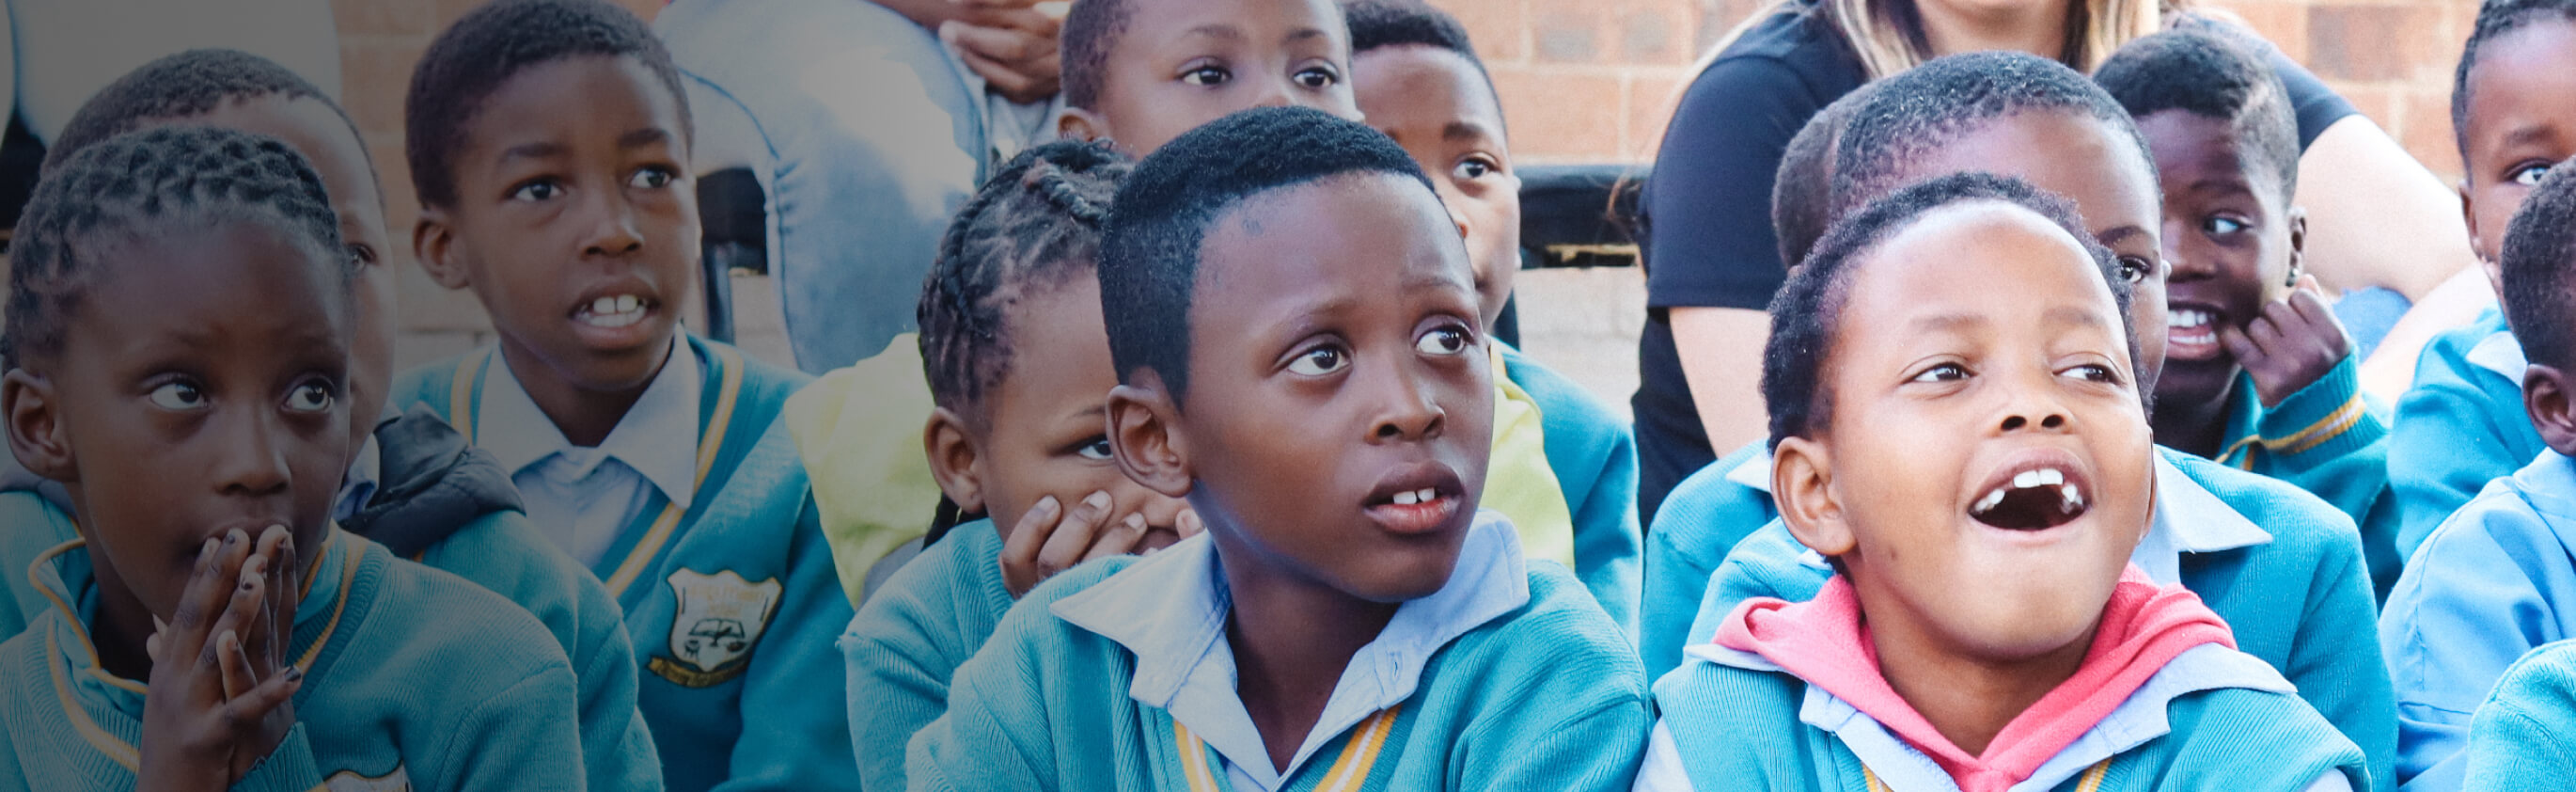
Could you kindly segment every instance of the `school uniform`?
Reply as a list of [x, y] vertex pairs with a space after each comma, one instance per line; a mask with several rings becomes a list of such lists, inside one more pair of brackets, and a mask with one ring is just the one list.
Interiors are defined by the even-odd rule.
[[2387, 471], [2402, 520], [2393, 549], [2402, 558], [2410, 558], [2428, 534], [2495, 478], [2510, 475], [2547, 449], [2525, 411], [2521, 383], [2528, 362], [2499, 309], [2489, 309], [2470, 325], [2442, 332], [2427, 344], [2419, 360], [2413, 384], [2400, 399], [2388, 442]]
[[850, 788], [847, 728], [830, 638], [852, 615], [838, 586], [796, 451], [778, 419], [780, 407], [805, 378], [745, 358], [731, 347], [682, 335], [667, 362], [616, 429], [596, 448], [573, 448], [531, 402], [493, 348], [407, 374], [394, 391], [440, 415], [510, 470], [538, 530], [596, 573], [619, 604], [641, 668], [638, 701], [672, 790]]
[[[2297, 684], [2299, 693], [2369, 756], [2374, 777], [2385, 778], [2397, 751], [2396, 700], [2371, 629], [2377, 610], [2350, 518], [2296, 488], [2167, 448], [2156, 448], [2156, 505], [2154, 521], [2129, 557], [2151, 580], [2188, 587], [2233, 628], [2237, 648], [2269, 664]], [[1701, 605], [1684, 637], [1684, 646], [1704, 644], [1739, 603], [1757, 597], [1776, 597], [1796, 602], [1814, 597], [1834, 571], [1822, 556], [1800, 544], [1776, 518], [1744, 540], [1703, 580]], [[1738, 474], [1736, 480], [1770, 483], [1768, 457], [1757, 457], [1761, 475]]]
[[863, 604], [839, 642], [847, 672], [849, 721], [863, 790], [904, 790], [904, 749], [911, 736], [945, 713], [951, 677], [988, 639], [1015, 601], [1001, 575], [999, 556], [1004, 541], [989, 519], [958, 525], [895, 573], [875, 597]]
[[2367, 404], [2359, 388], [2356, 357], [2348, 355], [2324, 377], [2266, 409], [2249, 374], [2239, 373], [2219, 454], [2213, 458], [2222, 464], [2286, 481], [2320, 497], [2351, 517], [2358, 528], [2375, 591], [2383, 594], [2393, 585], [2405, 560], [2395, 549], [2399, 517], [2396, 499], [2389, 493], [2387, 427], [2378, 411]]
[[2468, 753], [2465, 789], [2481, 792], [2517, 792], [2560, 785], [2576, 774], [2576, 743], [2567, 736], [2576, 733], [2576, 642], [2563, 641], [2536, 648], [2517, 661], [2498, 681], [2492, 694], [2476, 713]]
[[1623, 789], [1630, 785], [1649, 724], [1643, 677], [1628, 642], [1569, 573], [1550, 561], [1526, 562], [1508, 521], [1489, 511], [1476, 517], [1448, 583], [1429, 596], [1402, 604], [1375, 640], [1354, 654], [1315, 726], [1283, 769], [1274, 766], [1236, 691], [1236, 662], [1226, 635], [1231, 603], [1210, 537], [1192, 537], [1149, 558], [1114, 558], [1089, 563], [1044, 583], [1010, 611], [984, 649], [957, 670], [946, 713], [916, 735], [907, 749], [907, 782], [915, 790], [1234, 790]]
[[1631, 637], [1636, 636], [1643, 539], [1636, 509], [1637, 463], [1632, 425], [1614, 415], [1587, 391], [1498, 340], [1491, 345], [1496, 387], [1493, 446], [1482, 506], [1510, 517], [1528, 557], [1555, 561], [1572, 569], [1607, 614]]
[[[541, 624], [497, 595], [441, 572], [398, 561], [382, 546], [336, 529], [307, 558], [304, 596], [298, 607], [287, 654], [303, 669], [304, 683], [294, 698], [296, 722], [280, 745], [231, 788], [238, 790], [515, 790], [584, 788], [574, 675], [565, 656]], [[0, 692], [0, 790], [130, 790], [136, 785], [146, 686], [104, 672], [88, 633], [100, 598], [88, 549], [75, 540], [59, 546], [25, 570], [54, 601], [24, 632], [0, 645], [0, 665], [9, 681]], [[11, 492], [0, 500], [33, 499], [32, 495]]]
[[[1879, 676], [1850, 583], [1838, 576], [1810, 602], [1750, 601], [1714, 642], [1693, 644], [1682, 667], [1656, 684], [1657, 723], [1637, 790], [1798, 790], [1867, 792], [2207, 789], [2284, 790], [2372, 789], [2360, 750], [2296, 696], [2292, 685], [2267, 663], [2229, 647], [2226, 625], [2178, 588], [2159, 588], [2133, 566], [2116, 589], [2082, 668], [2003, 729], [1981, 755], [1968, 755], [1939, 734]], [[1782, 638], [1764, 616], [1787, 613], [1783, 621], [1806, 634]]]
[[2507, 668], [2535, 646], [2576, 637], [2576, 548], [2576, 461], [2550, 450], [2511, 476], [2498, 478], [2430, 534], [2387, 601], [2378, 633], [2396, 686], [2400, 735], [2397, 779], [2412, 790], [2460, 789], [2465, 768], [2462, 754], [2475, 712]]

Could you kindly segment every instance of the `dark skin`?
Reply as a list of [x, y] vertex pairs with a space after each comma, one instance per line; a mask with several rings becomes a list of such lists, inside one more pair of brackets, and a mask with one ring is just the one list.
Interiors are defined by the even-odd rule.
[[[1276, 766], [1285, 768], [1313, 728], [1354, 652], [1375, 638], [1402, 603], [1439, 591], [1452, 573], [1482, 489], [1491, 436], [1491, 383], [1471, 265], [1444, 208], [1419, 182], [1384, 174], [1348, 174], [1253, 196], [1214, 220], [1205, 238], [1191, 316], [1190, 391], [1177, 400], [1154, 369], [1140, 369], [1109, 395], [1110, 435], [1114, 455], [1128, 476], [1169, 497], [1186, 497], [1211, 534], [1234, 602], [1227, 637], [1239, 665], [1238, 691]], [[1429, 490], [1433, 498], [1402, 506], [1395, 495]]]
[[2510, 219], [2539, 180], [2554, 165], [2576, 154], [2576, 104], [2565, 99], [2576, 94], [2576, 23], [2561, 20], [2536, 22], [2486, 43], [2470, 76], [2463, 155], [2465, 177], [2459, 190], [2472, 245], [2491, 283], [2501, 297], [2500, 251]]
[[619, 56], [578, 56], [529, 67], [510, 78], [486, 98], [466, 127], [465, 144], [452, 162], [458, 195], [455, 206], [424, 206], [414, 233], [414, 252], [433, 280], [450, 289], [471, 288], [499, 330], [501, 354], [531, 398], [574, 446], [593, 447], [605, 439], [668, 361], [680, 314], [693, 292], [700, 228], [688, 169], [688, 139], [677, 96], [636, 59]]
[[340, 250], [322, 251], [265, 225], [182, 220], [163, 223], [139, 240], [95, 245], [84, 251], [94, 268], [83, 305], [118, 308], [70, 312], [61, 351], [32, 353], [0, 382], [12, 454], [31, 471], [65, 485], [89, 553], [100, 602], [91, 632], [105, 670], [122, 678], [149, 680], [139, 771], [145, 789], [222, 789], [275, 749], [295, 720], [291, 697], [302, 681], [286, 646], [302, 591], [298, 548], [321, 548], [350, 440], [346, 410], [352, 300]]
[[1502, 112], [1491, 85], [1475, 65], [1453, 51], [1423, 45], [1379, 47], [1353, 56], [1354, 94], [1369, 123], [1402, 145], [1430, 177], [1466, 244], [1474, 264], [1485, 324], [1493, 325], [1508, 302], [1520, 264], [1520, 182], [1511, 165]]
[[1347, 26], [1332, 0], [1130, 0], [1127, 24], [1107, 53], [1095, 108], [1067, 108], [1059, 119], [1059, 134], [1073, 139], [1108, 139], [1139, 159], [1186, 131], [1243, 109], [1274, 106], [1307, 106], [1353, 120], [1361, 118], [1348, 81], [1350, 54]]
[[[1773, 483], [1785, 524], [1805, 546], [1837, 559], [1854, 588], [1882, 672], [1892, 688], [1946, 738], [1971, 755], [1982, 755], [2005, 726], [2077, 671], [2128, 557], [2148, 528], [2153, 502], [2152, 440], [2134, 383], [2126, 331], [2114, 297], [2076, 238], [2030, 210], [1997, 202], [1966, 202], [1925, 213], [1857, 261], [1820, 376], [1830, 424], [1778, 444]], [[2061, 474], [2085, 505], [2055, 525], [2011, 527], [1980, 515], [1974, 504], [2018, 474], [2042, 468]], [[2008, 298], [1991, 287], [1994, 283], [2016, 283]]]

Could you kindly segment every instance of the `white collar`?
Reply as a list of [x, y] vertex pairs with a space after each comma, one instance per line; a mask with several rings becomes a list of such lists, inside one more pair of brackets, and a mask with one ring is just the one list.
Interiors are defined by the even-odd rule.
[[2499, 330], [2482, 339], [2464, 357], [2472, 364], [2503, 376], [2519, 387], [2529, 364], [2523, 347], [2509, 330]]
[[1266, 787], [1276, 789], [1328, 741], [1379, 711], [1411, 698], [1431, 657], [1456, 638], [1526, 605], [1531, 595], [1515, 529], [1499, 512], [1482, 511], [1470, 527], [1449, 580], [1434, 594], [1403, 603], [1377, 637], [1354, 654], [1316, 724], [1283, 773], [1276, 769], [1237, 692], [1236, 663], [1224, 633], [1232, 606], [1212, 539], [1204, 534], [1174, 545], [1052, 605], [1050, 611], [1067, 622], [1121, 644], [1137, 657], [1128, 695], [1142, 705], [1165, 709], [1235, 766]]
[[676, 333], [664, 366], [606, 438], [594, 450], [575, 447], [531, 399], [503, 356], [494, 351], [482, 393], [474, 443], [490, 452], [512, 476], [558, 454], [591, 458], [593, 466], [613, 457], [639, 473], [679, 509], [689, 509], [695, 485], [702, 381], [700, 363], [691, 348]]
[[[2172, 452], [2159, 446], [2153, 453], [2156, 470], [2156, 507], [2151, 527], [2130, 558], [2160, 584], [2179, 583], [2179, 556], [2183, 553], [2206, 553], [2267, 544], [2273, 537], [2186, 474], [2167, 455]], [[1769, 453], [1755, 454], [1724, 475], [1728, 481], [1769, 494], [1772, 459]], [[1823, 559], [1811, 550], [1801, 556], [1813, 566], [1824, 567]]]

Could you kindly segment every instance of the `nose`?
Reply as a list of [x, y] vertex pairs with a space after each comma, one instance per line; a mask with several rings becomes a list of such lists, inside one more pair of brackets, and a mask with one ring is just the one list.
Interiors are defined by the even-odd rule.
[[1435, 396], [1433, 383], [1416, 371], [1412, 361], [1406, 360], [1380, 366], [1382, 373], [1375, 378], [1378, 415], [1371, 422], [1369, 442], [1378, 443], [1425, 441], [1439, 437], [1445, 429], [1446, 415]]
[[2187, 241], [2192, 235], [2189, 226], [2179, 221], [2166, 224], [2159, 251], [2168, 272], [2167, 279], [2171, 281], [2182, 281], [2206, 278], [2214, 274], [2209, 257], [2196, 254], [2200, 251], [2186, 251]]
[[1998, 428], [2001, 433], [2034, 432], [2056, 433], [2068, 430], [2072, 422], [2068, 410], [2059, 398], [2052, 379], [2056, 376], [2047, 366], [2035, 364], [2020, 376], [2008, 378], [2006, 386], [2011, 389]]
[[219, 454], [214, 464], [215, 480], [219, 493], [229, 496], [259, 498], [283, 494], [290, 484], [291, 476], [282, 439], [285, 428], [268, 419], [266, 410], [230, 410], [220, 434]]
[[582, 244], [585, 256], [623, 257], [640, 250], [643, 242], [633, 206], [620, 190], [589, 190], [592, 197], [589, 209], [593, 216]]

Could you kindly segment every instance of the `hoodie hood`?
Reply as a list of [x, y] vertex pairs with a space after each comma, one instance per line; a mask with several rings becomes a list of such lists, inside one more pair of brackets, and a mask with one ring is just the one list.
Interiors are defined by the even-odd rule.
[[411, 559], [486, 513], [524, 508], [510, 476], [489, 453], [472, 446], [452, 426], [425, 405], [418, 405], [378, 425], [374, 434], [382, 455], [379, 488], [364, 506], [341, 524], [345, 529], [385, 545], [399, 557]]

